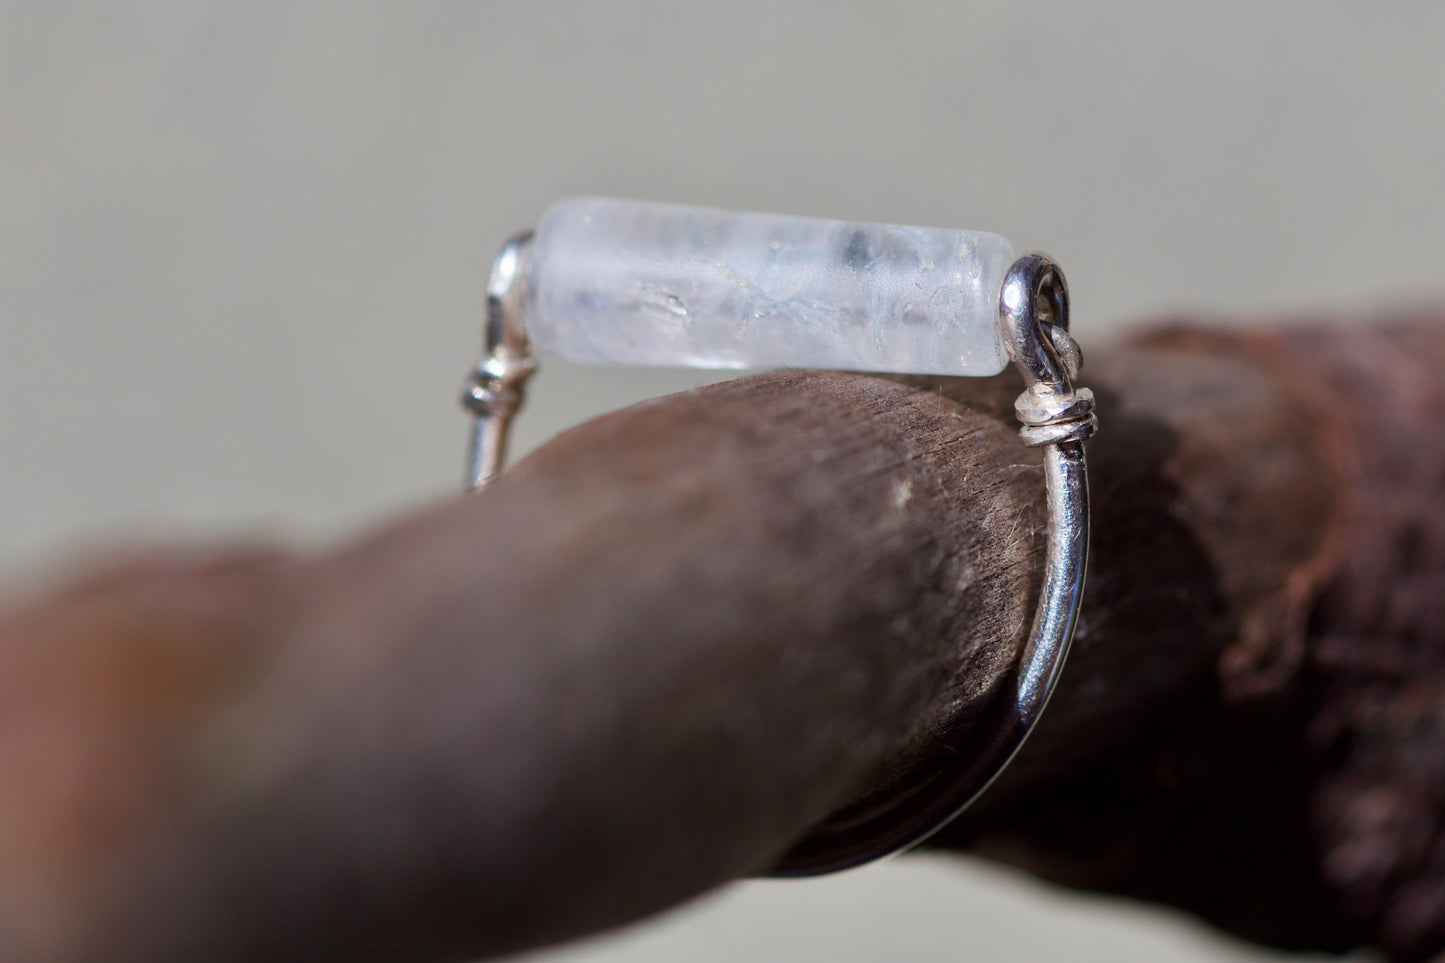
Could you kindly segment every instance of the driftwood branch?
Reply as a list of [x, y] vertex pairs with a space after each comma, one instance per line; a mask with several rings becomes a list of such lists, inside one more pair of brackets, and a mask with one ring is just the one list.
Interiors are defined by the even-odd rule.
[[[39, 598], [12, 602], [0, 629], [0, 958], [46, 962], [452, 960], [553, 942], [634, 919], [739, 876], [761, 871], [820, 819], [967, 735], [1007, 680], [1038, 585], [1043, 493], [1036, 460], [1015, 438], [1012, 381], [902, 382], [849, 374], [782, 373], [715, 386], [630, 408], [560, 436], [476, 499], [449, 501], [331, 553], [307, 558], [276, 551], [153, 553], [114, 561]], [[1074, 657], [1040, 730], [997, 786], [939, 842], [1022, 864], [1057, 881], [1175, 903], [1255, 940], [1296, 947], [1378, 946], [1401, 960], [1428, 956], [1445, 942], [1445, 661], [1445, 512], [1438, 497], [1445, 477], [1445, 332], [1427, 319], [1373, 330], [1315, 329], [1259, 338], [1173, 332], [1091, 355], [1086, 369], [1104, 429], [1090, 445], [1096, 531], [1090, 589]]]

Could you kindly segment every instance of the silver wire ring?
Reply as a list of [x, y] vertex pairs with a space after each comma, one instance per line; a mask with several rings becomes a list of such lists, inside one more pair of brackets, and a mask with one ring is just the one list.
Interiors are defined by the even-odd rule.
[[1074, 635], [1086, 569], [1089, 520], [1087, 480], [1082, 441], [1097, 428], [1092, 393], [1072, 386], [1082, 357], [1068, 334], [1068, 291], [1061, 269], [1045, 255], [1035, 252], [1017, 259], [1007, 272], [1000, 296], [1000, 326], [1007, 352], [1024, 378], [1025, 390], [1016, 406], [1027, 415], [1021, 434], [1026, 444], [1043, 446], [1049, 525], [1044, 580], [1036, 613], [1017, 669], [1012, 699], [996, 709], [998, 718], [984, 722], [982, 743], [955, 746], [938, 767], [920, 768], [877, 795], [844, 808], [809, 833], [770, 870], [770, 875], [788, 877], [817, 875], [858, 866], [914, 847], [947, 825], [985, 790], [1011, 760], [1034, 727], [1056, 685]]
[[523, 318], [526, 270], [529, 258], [532, 231], [522, 231], [508, 239], [495, 255], [487, 284], [486, 316], [481, 359], [469, 375], [461, 396], [462, 405], [475, 415], [467, 462], [466, 489], [472, 491], [479, 490], [496, 477], [504, 467], [511, 423], [525, 396], [525, 384], [538, 366], [531, 347]]
[[[1037, 610], [1017, 668], [1013, 696], [996, 709], [997, 718], [979, 727], [984, 734], [951, 744], [942, 764], [918, 769], [869, 798], [847, 806], [813, 829], [769, 871], [769, 875], [789, 877], [815, 875], [849, 868], [911, 848], [941, 829], [991, 784], [1031, 732], [1055, 686], [1074, 634], [1086, 568], [1089, 514], [1083, 441], [1097, 429], [1091, 392], [1073, 386], [1082, 359], [1068, 331], [1069, 301], [1064, 274], [1048, 256], [1035, 252], [1018, 258], [1007, 272], [1000, 294], [999, 325], [1005, 349], [1026, 382], [1016, 405], [1024, 444], [1043, 447], [1049, 526], [1044, 579]], [[530, 233], [512, 237], [497, 255], [489, 281], [484, 351], [463, 392], [463, 403], [476, 415], [468, 467], [468, 489], [482, 489], [503, 468], [509, 423], [522, 401], [524, 384], [536, 367], [523, 320], [524, 285]]]

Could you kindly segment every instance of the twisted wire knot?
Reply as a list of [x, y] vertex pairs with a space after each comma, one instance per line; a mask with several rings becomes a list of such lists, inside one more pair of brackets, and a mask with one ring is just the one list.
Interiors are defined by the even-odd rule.
[[529, 354], [519, 354], [504, 348], [499, 348], [477, 365], [463, 387], [461, 398], [463, 406], [479, 417], [508, 416], [519, 407], [522, 401], [524, 384], [538, 366], [535, 358]]
[[1082, 365], [1082, 356], [1077, 344], [1063, 328], [1049, 324], [1045, 329], [1055, 357], [1066, 374], [1064, 382], [1037, 381], [1030, 384], [1015, 402], [1015, 413], [1022, 425], [1020, 435], [1025, 445], [1033, 447], [1083, 441], [1096, 433], [1098, 424], [1094, 409], [1094, 396], [1089, 388], [1075, 388], [1072, 383]]

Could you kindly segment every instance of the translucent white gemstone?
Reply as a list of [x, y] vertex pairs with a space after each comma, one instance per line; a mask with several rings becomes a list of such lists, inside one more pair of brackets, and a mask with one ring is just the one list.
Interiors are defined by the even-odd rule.
[[1009, 241], [988, 233], [931, 228], [891, 226], [596, 198], [563, 199], [544, 214], [536, 228], [527, 280], [526, 321], [531, 338], [540, 351], [576, 361], [700, 367], [812, 367], [929, 374], [990, 375], [1002, 370], [1007, 360], [998, 329], [998, 300], [1003, 278], [1015, 255]]

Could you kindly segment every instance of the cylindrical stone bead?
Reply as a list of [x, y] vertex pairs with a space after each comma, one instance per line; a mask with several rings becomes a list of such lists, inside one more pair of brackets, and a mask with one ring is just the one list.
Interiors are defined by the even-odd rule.
[[797, 367], [951, 375], [992, 375], [1007, 364], [998, 324], [998, 293], [1015, 253], [1007, 240], [989, 233], [932, 228], [893, 226], [587, 197], [563, 200], [544, 213], [535, 230], [526, 282], [525, 321], [532, 341], [541, 352], [582, 362], [722, 368]]

